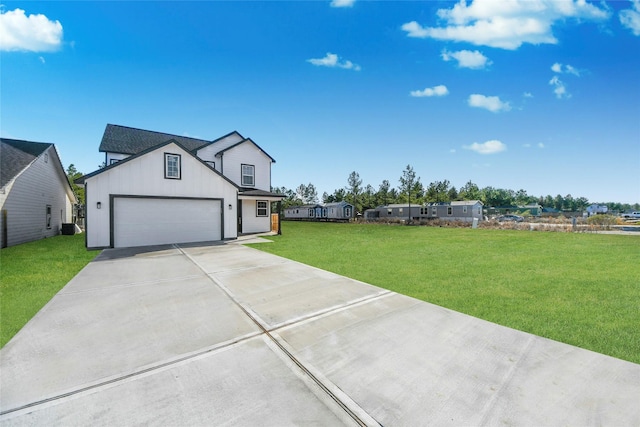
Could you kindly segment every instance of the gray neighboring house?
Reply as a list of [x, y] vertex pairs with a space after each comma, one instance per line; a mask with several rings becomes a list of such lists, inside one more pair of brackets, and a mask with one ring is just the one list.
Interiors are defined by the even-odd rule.
[[53, 144], [0, 138], [0, 247], [7, 247], [61, 234], [62, 223], [72, 223], [73, 207], [77, 201], [57, 152]]
[[390, 218], [405, 220], [409, 220], [409, 210], [411, 211], [411, 220], [424, 220], [435, 219], [457, 221], [472, 222], [474, 218], [479, 221], [483, 221], [483, 203], [477, 200], [470, 201], [455, 201], [448, 203], [433, 203], [421, 205], [395, 204], [384, 206], [380, 206], [374, 209], [367, 209], [364, 216], [365, 220], [374, 220]]

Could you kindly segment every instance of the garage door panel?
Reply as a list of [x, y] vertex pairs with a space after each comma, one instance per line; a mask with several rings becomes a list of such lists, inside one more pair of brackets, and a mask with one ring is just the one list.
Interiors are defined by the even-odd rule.
[[141, 198], [117, 197], [114, 200], [114, 247], [122, 247], [141, 246], [176, 243], [221, 240], [221, 200], [190, 199]]

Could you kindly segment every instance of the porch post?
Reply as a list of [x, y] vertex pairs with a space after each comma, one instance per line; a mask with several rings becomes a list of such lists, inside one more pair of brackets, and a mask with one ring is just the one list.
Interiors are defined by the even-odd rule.
[[281, 235], [282, 233], [281, 229], [282, 213], [282, 200], [279, 200], [277, 203], [278, 217], [278, 233], [276, 234]]

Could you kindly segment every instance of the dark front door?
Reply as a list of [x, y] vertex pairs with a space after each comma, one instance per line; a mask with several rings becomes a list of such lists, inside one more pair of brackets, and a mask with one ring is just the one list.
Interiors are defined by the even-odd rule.
[[237, 213], [238, 211], [238, 230], [237, 230], [239, 234], [242, 233], [242, 200], [238, 200]]

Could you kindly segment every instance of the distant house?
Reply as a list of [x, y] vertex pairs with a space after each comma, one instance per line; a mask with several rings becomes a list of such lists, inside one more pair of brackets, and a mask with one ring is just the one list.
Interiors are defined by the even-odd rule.
[[239, 234], [271, 231], [271, 201], [281, 201], [284, 195], [271, 193], [271, 165], [276, 161], [253, 141], [235, 131], [214, 140], [205, 140], [116, 125], [107, 124], [99, 150], [105, 153], [105, 167], [75, 181], [85, 186], [86, 204], [85, 213], [87, 248], [125, 247], [235, 239]]
[[0, 244], [2, 248], [61, 234], [62, 223], [71, 223], [74, 205], [77, 201], [57, 152], [53, 144], [0, 138]]
[[339, 202], [322, 204], [311, 204], [287, 207], [284, 211], [284, 218], [290, 220], [314, 220], [337, 221], [347, 221], [353, 218], [355, 213], [354, 206], [346, 201]]
[[604, 205], [592, 204], [586, 208], [586, 210], [589, 216], [590, 216], [598, 214], [606, 214], [608, 211], [608, 206]]
[[309, 204], [305, 205], [290, 206], [284, 209], [284, 217], [287, 219], [295, 219], [304, 220], [313, 219], [321, 217], [322, 213], [322, 206], [319, 204]]
[[404, 220], [421, 220], [438, 219], [442, 220], [472, 222], [474, 218], [480, 221], [483, 219], [483, 203], [477, 200], [471, 201], [455, 201], [448, 203], [431, 203], [422, 205], [394, 204], [388, 205], [366, 210], [364, 217], [367, 220], [375, 220], [379, 219], [392, 218]]

